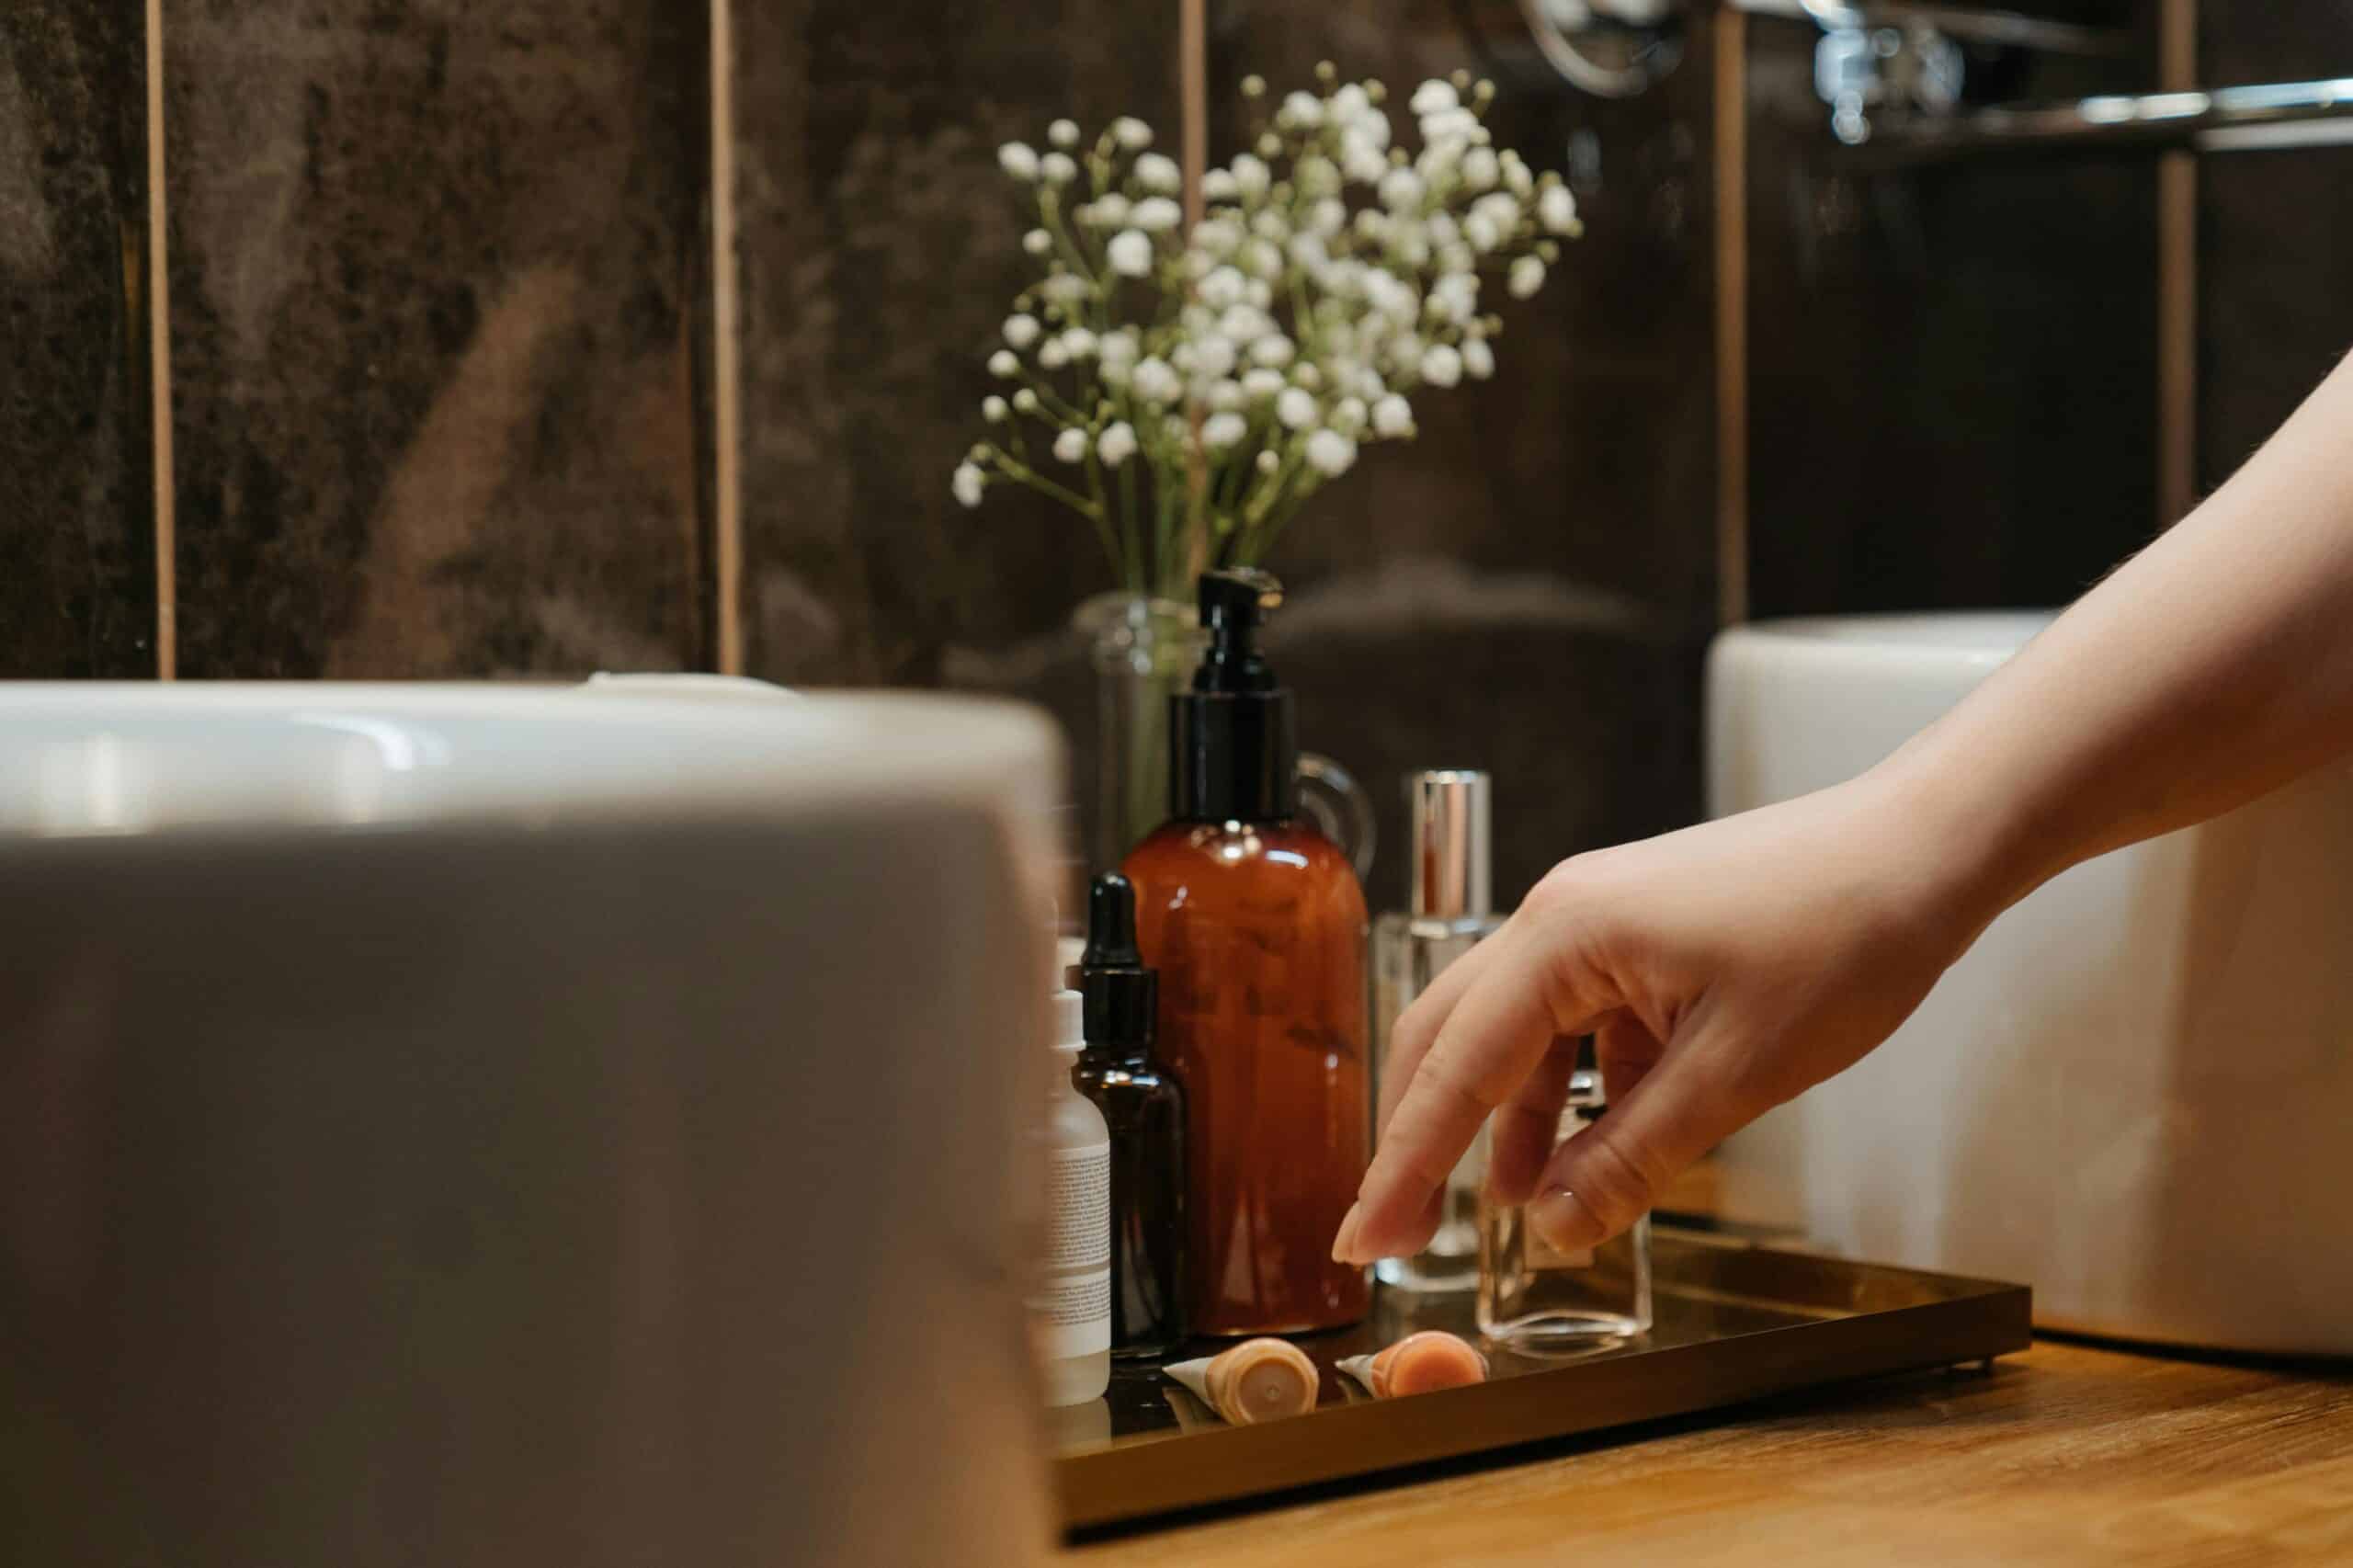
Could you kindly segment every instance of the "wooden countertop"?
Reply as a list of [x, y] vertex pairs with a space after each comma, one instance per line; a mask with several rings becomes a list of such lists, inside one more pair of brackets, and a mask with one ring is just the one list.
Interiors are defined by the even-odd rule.
[[2353, 1563], [2353, 1367], [2282, 1367], [2183, 1359], [2045, 1339], [1990, 1371], [1938, 1372], [1779, 1399], [1733, 1415], [1663, 1425], [1616, 1441], [1570, 1440], [1506, 1460], [1452, 1466], [1424, 1479], [1365, 1485], [1079, 1547], [1057, 1561], [1070, 1568], [1252, 1568], [1305, 1562], [1358, 1568], [1432, 1568], [1457, 1562], [1518, 1568], [1539, 1565], [1768, 1563], [1782, 1568], [1940, 1565]]

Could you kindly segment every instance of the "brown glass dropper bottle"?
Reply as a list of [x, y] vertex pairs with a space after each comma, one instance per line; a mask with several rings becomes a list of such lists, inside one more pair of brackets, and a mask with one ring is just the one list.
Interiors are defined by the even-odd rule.
[[1110, 1131], [1111, 1282], [1111, 1341], [1114, 1358], [1151, 1358], [1173, 1350], [1184, 1335], [1185, 1101], [1180, 1086], [1153, 1054], [1158, 1002], [1157, 971], [1144, 965], [1136, 945], [1134, 893], [1127, 879], [1115, 873], [1096, 878], [1090, 887], [1087, 943], [1078, 968], [1086, 1042], [1073, 1074], [1075, 1088], [1099, 1109]]

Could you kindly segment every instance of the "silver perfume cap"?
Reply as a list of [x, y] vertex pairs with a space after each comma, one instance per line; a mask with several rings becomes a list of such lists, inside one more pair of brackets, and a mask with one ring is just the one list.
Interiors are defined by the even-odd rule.
[[1449, 918], [1486, 915], [1492, 912], [1490, 801], [1491, 778], [1484, 770], [1433, 769], [1409, 775], [1407, 783], [1411, 817], [1412, 887], [1409, 909], [1414, 915]]

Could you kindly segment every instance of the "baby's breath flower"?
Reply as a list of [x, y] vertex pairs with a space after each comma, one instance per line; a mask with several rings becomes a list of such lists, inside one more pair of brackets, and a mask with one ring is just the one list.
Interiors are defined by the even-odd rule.
[[1262, 449], [1254, 460], [1254, 465], [1259, 473], [1271, 475], [1279, 471], [1281, 465], [1281, 460], [1278, 454], [1271, 449]]
[[1472, 205], [1472, 213], [1485, 213], [1498, 228], [1507, 234], [1518, 227], [1523, 213], [1519, 199], [1508, 191], [1492, 191], [1479, 197]]
[[1458, 91], [1449, 82], [1436, 78], [1424, 81], [1415, 90], [1409, 102], [1411, 112], [1417, 116], [1425, 117], [1457, 108], [1461, 103]]
[[1198, 291], [1201, 302], [1211, 308], [1222, 310], [1240, 301], [1245, 294], [1245, 281], [1240, 272], [1230, 267], [1222, 267], [1212, 271], [1201, 280]]
[[1291, 381], [1298, 385], [1312, 391], [1317, 390], [1322, 384], [1324, 378], [1322, 373], [1312, 360], [1301, 360], [1291, 370]]
[[1098, 340], [1093, 332], [1082, 326], [1073, 326], [1062, 335], [1060, 341], [1064, 351], [1074, 362], [1093, 357], [1098, 346]]
[[1000, 379], [1011, 379], [1018, 375], [1020, 368], [1018, 359], [1010, 350], [999, 349], [991, 355], [987, 362], [987, 368], [991, 374]]
[[1200, 400], [1211, 410], [1221, 412], [1239, 410], [1246, 406], [1249, 400], [1247, 391], [1239, 381], [1230, 379], [1220, 379], [1210, 383]]
[[1287, 427], [1295, 430], [1304, 430], [1317, 423], [1319, 411], [1315, 397], [1302, 388], [1290, 387], [1281, 392], [1276, 399], [1276, 415], [1279, 421]]
[[1335, 431], [1351, 439], [1355, 439], [1364, 428], [1368, 416], [1368, 410], [1362, 400], [1353, 397], [1341, 399], [1332, 409], [1328, 423]]
[[1510, 267], [1507, 278], [1508, 290], [1515, 299], [1527, 300], [1540, 290], [1545, 279], [1546, 270], [1543, 262], [1534, 256], [1524, 256], [1516, 259]]
[[982, 469], [969, 460], [958, 465], [951, 475], [951, 489], [956, 500], [966, 508], [974, 508], [982, 504], [987, 478]]
[[1264, 278], [1252, 278], [1245, 283], [1245, 299], [1247, 303], [1262, 311], [1270, 307], [1273, 298], [1272, 284]]
[[1105, 333], [1100, 339], [1097, 350], [1101, 362], [1107, 369], [1114, 365], [1133, 365], [1139, 351], [1139, 341], [1136, 332], [1130, 328], [1119, 328]]
[[1041, 228], [1029, 230], [1024, 235], [1022, 242], [1024, 251], [1034, 256], [1043, 256], [1050, 254], [1053, 246], [1052, 237], [1049, 232]]
[[1038, 350], [1038, 361], [1041, 368], [1050, 370], [1061, 369], [1068, 361], [1069, 356], [1060, 337], [1053, 337], [1046, 340]]
[[1418, 270], [1427, 265], [1431, 254], [1426, 230], [1418, 224], [1400, 225], [1392, 234], [1391, 243], [1396, 257], [1409, 267]]
[[1234, 369], [1236, 357], [1233, 343], [1222, 335], [1209, 335], [1191, 345], [1191, 369], [1198, 376], [1211, 378], [1225, 376]]
[[1151, 403], [1165, 403], [1175, 402], [1182, 393], [1182, 383], [1176, 371], [1164, 360], [1155, 356], [1145, 358], [1135, 365], [1131, 378], [1131, 387], [1136, 395]]
[[1436, 258], [1440, 271], [1447, 273], [1463, 273], [1474, 271], [1477, 265], [1476, 255], [1470, 245], [1459, 241], [1440, 248]]
[[1427, 187], [1423, 179], [1409, 168], [1393, 168], [1381, 179], [1379, 192], [1383, 204], [1393, 211], [1403, 213], [1417, 210], [1426, 195]]
[[1278, 113], [1278, 121], [1298, 129], [1314, 129], [1321, 125], [1324, 112], [1324, 102], [1314, 95], [1302, 90], [1295, 90], [1286, 96]]
[[1066, 184], [1075, 177], [1077, 170], [1074, 161], [1063, 153], [1052, 152], [1045, 154], [1039, 162], [1040, 175], [1050, 184], [1058, 186]]
[[1176, 202], [1165, 197], [1152, 197], [1136, 203], [1131, 210], [1130, 220], [1135, 228], [1148, 233], [1166, 232], [1175, 229], [1181, 221], [1182, 211]]
[[1153, 140], [1153, 131], [1146, 123], [1131, 116], [1123, 116], [1112, 120], [1110, 131], [1119, 146], [1131, 151], [1139, 151], [1150, 145]]
[[1202, 176], [1202, 189], [1205, 199], [1211, 201], [1230, 201], [1238, 199], [1240, 192], [1238, 181], [1229, 170], [1212, 168]]
[[1391, 394], [1376, 400], [1370, 411], [1373, 426], [1378, 435], [1391, 439], [1413, 435], [1415, 425], [1410, 406], [1403, 396]]
[[1433, 314], [1458, 325], [1466, 324], [1475, 317], [1480, 283], [1475, 272], [1461, 271], [1446, 273], [1433, 286], [1427, 300]]
[[1092, 286], [1087, 279], [1071, 272], [1058, 272], [1043, 280], [1039, 287], [1043, 297], [1051, 303], [1067, 306], [1086, 298], [1092, 290]]
[[1274, 324], [1265, 312], [1245, 301], [1230, 307], [1220, 316], [1217, 331], [1239, 348], [1246, 347], [1274, 329]]
[[1237, 254], [1237, 262], [1245, 271], [1255, 277], [1270, 281], [1281, 276], [1283, 266], [1283, 254], [1279, 246], [1264, 239], [1254, 238], [1245, 243]]
[[1242, 95], [1246, 98], [1256, 98], [1264, 96], [1267, 91], [1267, 84], [1263, 76], [1254, 73], [1245, 76], [1239, 85]]
[[1251, 220], [1251, 230], [1258, 236], [1279, 244], [1289, 238], [1290, 227], [1288, 216], [1277, 208], [1268, 207], [1260, 210]]
[[1253, 402], [1263, 402], [1274, 397], [1283, 390], [1287, 382], [1279, 370], [1260, 367], [1247, 371], [1241, 380], [1243, 390]]
[[1363, 185], [1377, 185], [1385, 176], [1390, 166], [1381, 149], [1354, 128], [1343, 136], [1341, 150], [1341, 166], [1347, 178]]
[[982, 406], [984, 420], [992, 424], [1004, 423], [1009, 416], [1009, 408], [1006, 399], [1001, 396], [991, 394], [983, 400]]
[[1124, 420], [1108, 426], [1096, 442], [1097, 455], [1106, 467], [1118, 468], [1137, 450], [1138, 441], [1132, 426]]
[[1212, 414], [1202, 424], [1202, 437], [1204, 444], [1213, 451], [1234, 446], [1247, 435], [1247, 421], [1241, 414], [1229, 411]]
[[1450, 161], [1460, 158], [1473, 145], [1483, 140], [1483, 128], [1476, 116], [1467, 109], [1449, 109], [1425, 116], [1419, 123], [1426, 148], [1445, 150], [1444, 155]]
[[1279, 156], [1283, 149], [1281, 137], [1274, 131], [1268, 131], [1261, 135], [1256, 143], [1256, 151], [1262, 157], [1270, 159]]
[[1525, 199], [1533, 189], [1533, 176], [1526, 165], [1515, 152], [1506, 150], [1498, 156], [1504, 187], [1516, 196]]
[[1326, 199], [1336, 195], [1343, 184], [1341, 169], [1329, 159], [1320, 154], [1309, 154], [1299, 161], [1294, 173], [1294, 183], [1299, 194], [1310, 199]]
[[1222, 257], [1233, 252], [1242, 242], [1244, 232], [1237, 222], [1225, 218], [1211, 218], [1196, 224], [1192, 233], [1192, 243], [1201, 252], [1212, 257]]
[[1457, 348], [1442, 344], [1430, 347], [1423, 355], [1420, 364], [1421, 378], [1430, 384], [1444, 388], [1457, 386], [1461, 377], [1463, 367], [1461, 357]]
[[1336, 477], [1346, 472], [1355, 462], [1358, 449], [1354, 441], [1333, 429], [1318, 429], [1307, 437], [1303, 449], [1307, 463], [1326, 477]]
[[1266, 194], [1271, 184], [1271, 172], [1266, 163], [1256, 156], [1245, 153], [1236, 156], [1230, 167], [1237, 193], [1244, 200], [1256, 200]]
[[1355, 233], [1359, 240], [1370, 245], [1378, 245], [1385, 242], [1389, 228], [1389, 221], [1383, 213], [1376, 210], [1368, 208], [1358, 212], [1354, 221]]
[[1250, 356], [1255, 364], [1279, 370], [1291, 362], [1296, 354], [1296, 347], [1289, 336], [1276, 331], [1260, 337], [1250, 346]]
[[1035, 414], [1040, 407], [1040, 401], [1035, 391], [1027, 386], [1017, 390], [1013, 395], [1012, 401], [1014, 408], [1024, 414]]
[[1165, 195], [1173, 195], [1182, 188], [1182, 176], [1180, 168], [1175, 160], [1157, 153], [1145, 153], [1135, 160], [1133, 171], [1138, 183], [1146, 191]]
[[1067, 119], [1058, 119], [1050, 125], [1047, 138], [1056, 148], [1074, 148], [1080, 140], [1080, 130], [1074, 122]]
[[1460, 352], [1464, 370], [1472, 379], [1483, 381], [1492, 378], [1496, 364], [1491, 346], [1483, 338], [1466, 338], [1461, 347]]
[[1021, 142], [1008, 142], [998, 148], [998, 160], [1003, 170], [1017, 180], [1031, 183], [1039, 177], [1040, 170], [1040, 159], [1034, 149]]
[[1138, 278], [1148, 276], [1153, 265], [1153, 248], [1149, 236], [1137, 229], [1128, 229], [1115, 235], [1107, 246], [1106, 255], [1111, 269], [1121, 276]]
[[1127, 199], [1116, 192], [1109, 192], [1091, 202], [1076, 209], [1076, 216], [1090, 226], [1114, 228], [1121, 226], [1129, 221], [1130, 206]]
[[1536, 201], [1537, 217], [1547, 230], [1555, 234], [1568, 234], [1575, 230], [1577, 222], [1576, 205], [1573, 195], [1563, 185], [1553, 185], [1545, 188]]
[[1003, 336], [1013, 348], [1026, 350], [1037, 341], [1040, 329], [1037, 318], [1026, 313], [1017, 313], [1007, 318], [1003, 326]]
[[1473, 147], [1463, 155], [1461, 165], [1461, 176], [1465, 186], [1474, 193], [1494, 187], [1500, 177], [1500, 166], [1495, 153], [1487, 147]]
[[1086, 430], [1075, 427], [1065, 427], [1055, 437], [1051, 449], [1056, 459], [1067, 464], [1074, 464], [1083, 460], [1088, 452], [1090, 443]]

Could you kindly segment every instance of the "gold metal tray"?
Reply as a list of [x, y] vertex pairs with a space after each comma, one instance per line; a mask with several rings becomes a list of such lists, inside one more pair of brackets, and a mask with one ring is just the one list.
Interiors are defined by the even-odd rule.
[[1056, 1468], [1066, 1528], [1099, 1526], [1528, 1442], [1711, 1409], [1810, 1385], [1984, 1359], [2029, 1346], [2031, 1296], [2028, 1288], [1790, 1252], [1704, 1235], [1660, 1231], [1654, 1240], [1654, 1329], [1631, 1342], [1567, 1358], [1528, 1357], [1488, 1344], [1493, 1374], [1487, 1384], [1392, 1401], [1373, 1401], [1336, 1368], [1338, 1358], [1369, 1352], [1418, 1328], [1445, 1328], [1476, 1340], [1468, 1293], [1429, 1296], [1382, 1290], [1370, 1320], [1354, 1329], [1299, 1339], [1324, 1374], [1319, 1409], [1291, 1422], [1228, 1427], [1154, 1368], [1118, 1368], [1106, 1400], [1056, 1414], [1063, 1447]]

